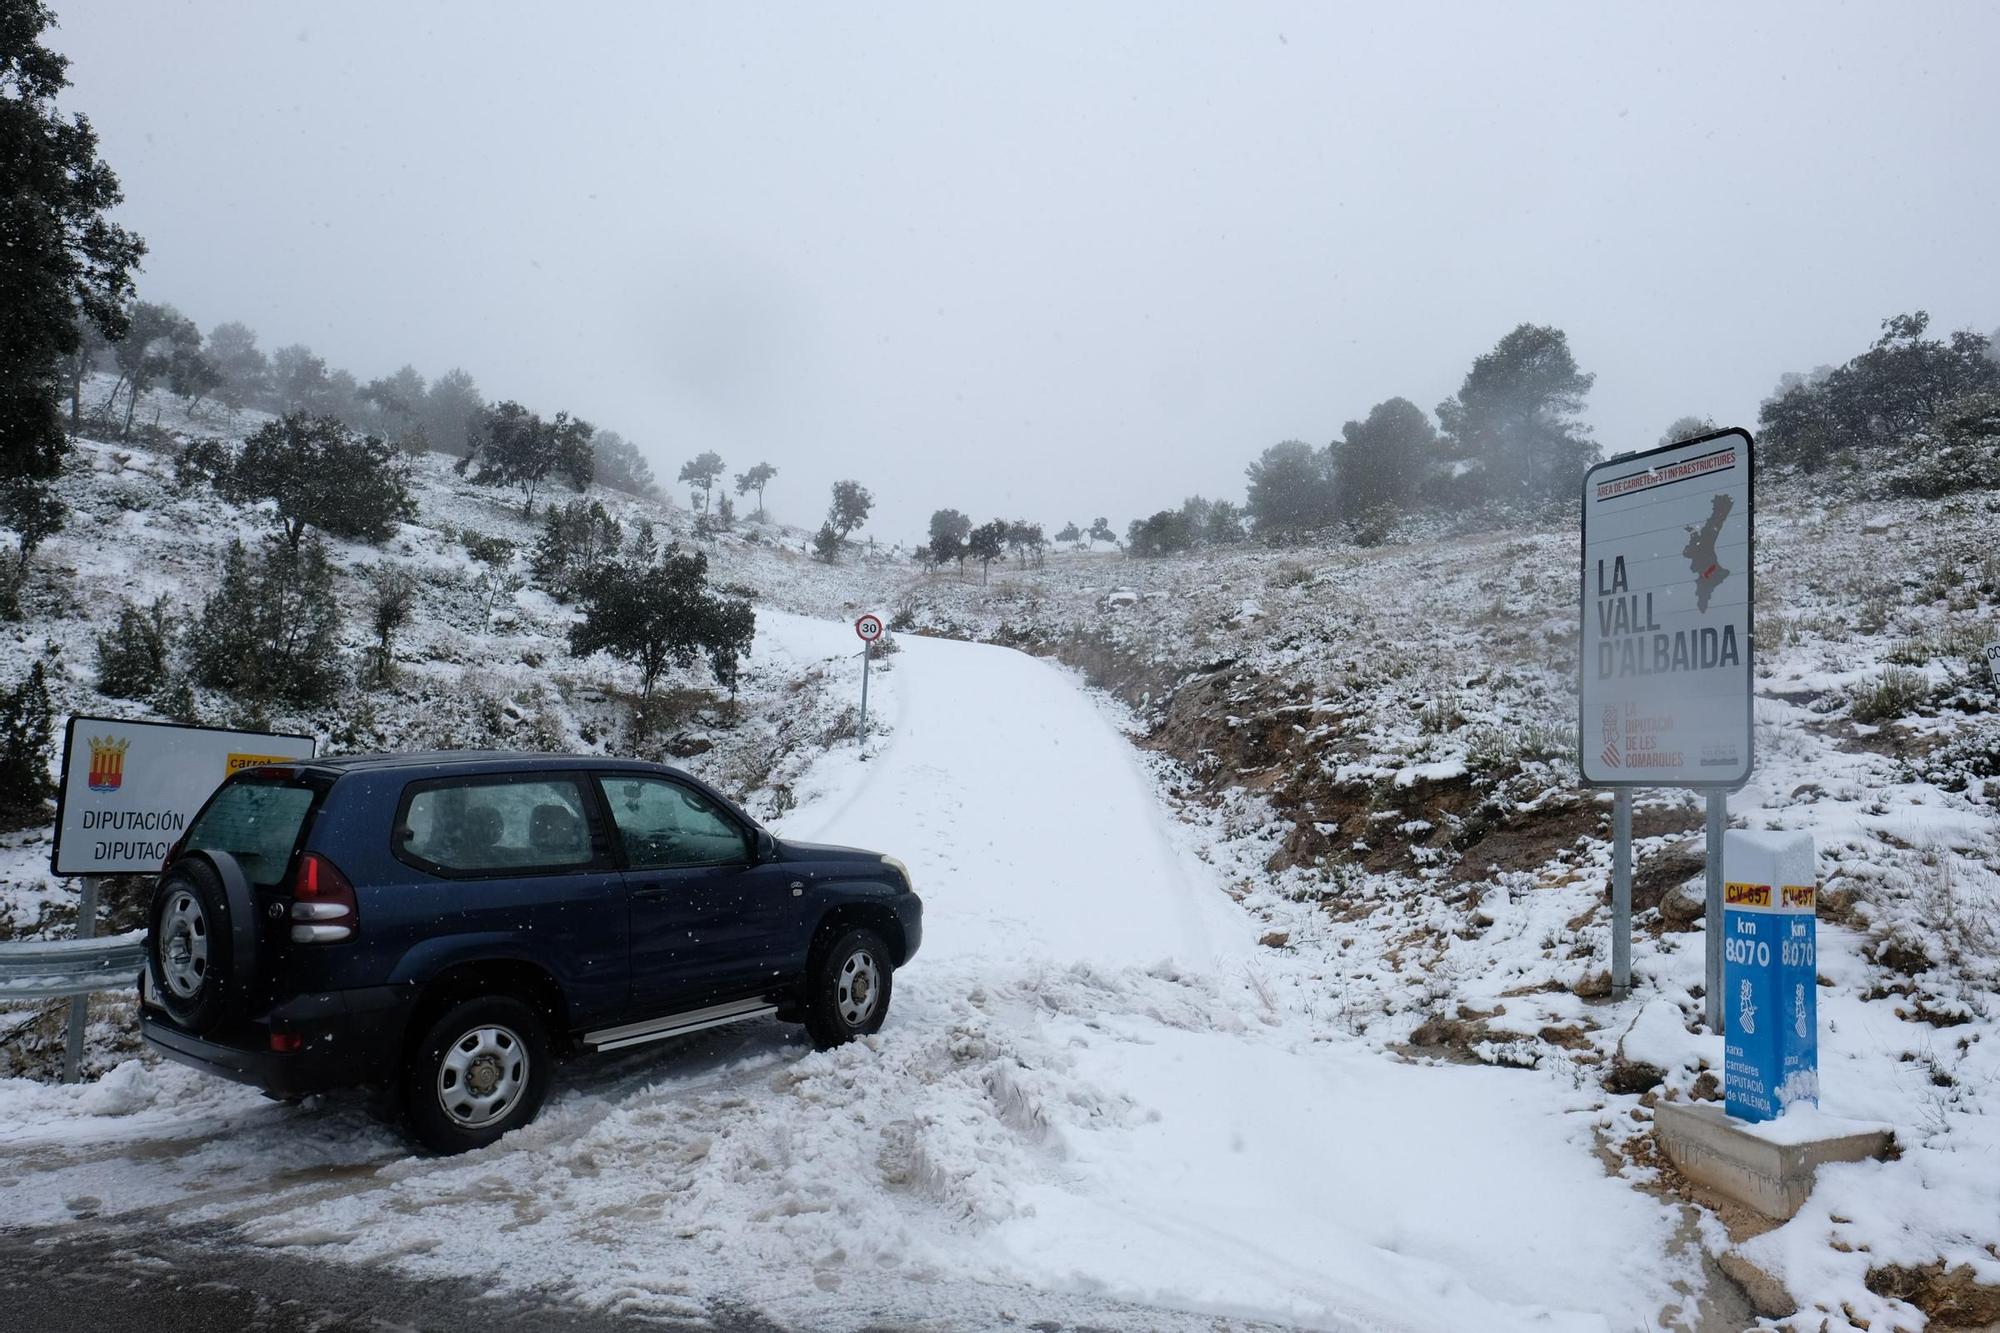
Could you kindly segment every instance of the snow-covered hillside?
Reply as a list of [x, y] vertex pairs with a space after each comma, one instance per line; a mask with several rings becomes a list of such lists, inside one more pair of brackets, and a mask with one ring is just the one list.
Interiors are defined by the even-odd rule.
[[[1573, 762], [1576, 542], [1566, 529], [1467, 534], [1376, 549], [1240, 550], [1152, 562], [1058, 552], [1039, 568], [928, 574], [893, 558], [810, 561], [797, 531], [753, 525], [704, 541], [716, 579], [755, 595], [760, 633], [734, 709], [701, 673], [671, 682], [680, 713], [648, 744], [727, 788], [786, 833], [883, 846], [910, 861], [929, 906], [927, 939], [879, 1039], [821, 1056], [776, 1028], [730, 1031], [571, 1070], [542, 1121], [483, 1154], [427, 1162], [341, 1098], [300, 1111], [135, 1055], [128, 1000], [100, 999], [84, 1087], [0, 1081], [0, 1151], [13, 1221], [39, 1225], [87, 1211], [111, 1225], [197, 1220], [233, 1239], [539, 1288], [639, 1314], [744, 1302], [805, 1328], [926, 1312], [1161, 1328], [1171, 1309], [1333, 1328], [1734, 1327], [1751, 1318], [1713, 1260], [1789, 1288], [1789, 1329], [1939, 1328], [2000, 1284], [2000, 1137], [1988, 1112], [2000, 1066], [1999, 694], [1984, 659], [2000, 597], [2000, 509], [1992, 497], [1859, 508], [1815, 504], [1771, 486], [1760, 495], [1758, 776], [1729, 806], [1739, 826], [1812, 831], [1820, 846], [1824, 1114], [1895, 1127], [1897, 1160], [1829, 1168], [1801, 1217], [1774, 1229], [1701, 1202], [1650, 1149], [1653, 1105], [1718, 1095], [1721, 1039], [1700, 1034], [1699, 809], [1672, 792], [1640, 799], [1634, 995], [1608, 997], [1608, 801], [1578, 788]], [[468, 483], [435, 456], [417, 461], [418, 519], [384, 547], [338, 546], [353, 667], [363, 658], [362, 573], [387, 560], [421, 580], [419, 622], [399, 643], [396, 683], [274, 722], [338, 748], [481, 744], [630, 751], [630, 672], [565, 650], [570, 611], [530, 586], [495, 589], [466, 536], [534, 541], [511, 495]], [[85, 440], [62, 489], [75, 517], [42, 551], [0, 678], [49, 660], [58, 714], [134, 711], [94, 692], [92, 647], [127, 598], [197, 606], [231, 537], [269, 529], [201, 488], [175, 490], [170, 454]], [[0, 838], [0, 933], [68, 933], [71, 892], [47, 876], [45, 832]], [[845, 622], [863, 608], [890, 615], [899, 649], [879, 662], [867, 739], [854, 737], [858, 645]], [[48, 1067], [59, 1008], [0, 1010], [0, 1073]], [[687, 511], [604, 493], [608, 508], [695, 541]], [[237, 720], [229, 699], [202, 694], [203, 717]]]
[[[581, 662], [569, 656], [566, 635], [575, 614], [532, 583], [527, 566], [541, 527], [522, 516], [518, 493], [473, 484], [452, 471], [452, 460], [432, 453], [412, 461], [419, 516], [383, 546], [331, 541], [343, 618], [341, 675], [351, 683], [325, 704], [304, 711], [275, 706], [260, 716], [228, 694], [196, 689], [195, 713], [202, 721], [312, 733], [326, 750], [483, 746], [634, 753], [671, 758], [765, 810], [784, 803], [791, 774], [802, 759], [854, 731], [858, 679], [829, 690], [829, 675], [855, 674], [838, 654], [813, 663], [763, 657], [743, 675], [734, 707], [703, 669], [666, 679], [663, 726], [642, 738], [631, 721], [637, 674], [602, 655]], [[233, 506], [204, 483], [177, 487], [174, 451], [83, 439], [57, 489], [72, 513], [67, 527], [36, 553], [23, 595], [27, 615], [0, 644], [0, 682], [16, 682], [37, 657], [46, 662], [56, 715], [150, 716], [153, 706], [97, 692], [96, 640], [116, 624], [121, 606], [163, 599], [177, 628], [197, 617], [234, 538], [253, 544], [275, 530], [271, 509]], [[631, 529], [640, 519], [655, 523], [661, 539], [696, 543], [710, 558], [710, 579], [752, 594], [759, 605], [837, 612], [897, 575], [884, 559], [828, 566], [803, 555], [801, 533], [773, 524], [742, 524], [733, 532], [695, 540], [693, 515], [684, 508], [595, 488], [590, 493]], [[46, 876], [46, 828], [0, 836], [0, 935], [67, 932], [69, 891]], [[388, 687], [365, 687], [368, 574], [380, 565], [407, 571], [418, 584], [414, 622], [396, 641], [396, 676]], [[189, 420], [163, 395], [156, 405], [163, 424], [184, 435], [239, 439], [269, 419], [254, 411]], [[498, 562], [477, 558], [467, 542], [494, 537], [513, 546]]]

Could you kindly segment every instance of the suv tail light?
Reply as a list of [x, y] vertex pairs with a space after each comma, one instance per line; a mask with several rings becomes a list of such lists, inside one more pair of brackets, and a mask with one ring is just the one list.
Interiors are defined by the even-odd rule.
[[317, 853], [307, 853], [301, 861], [293, 891], [290, 937], [295, 943], [320, 943], [344, 941], [352, 937], [358, 924], [358, 904], [352, 885], [331, 861]]

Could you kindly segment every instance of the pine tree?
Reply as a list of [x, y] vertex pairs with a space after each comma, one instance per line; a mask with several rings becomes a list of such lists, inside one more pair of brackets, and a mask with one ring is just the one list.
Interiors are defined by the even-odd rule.
[[1004, 553], [1009, 525], [1005, 521], [997, 519], [972, 530], [967, 539], [966, 547], [968, 555], [982, 563], [982, 584], [988, 582], [991, 562], [1000, 558]]
[[144, 611], [129, 601], [122, 605], [116, 628], [97, 639], [97, 690], [110, 698], [149, 699], [167, 687], [176, 629], [168, 613], [164, 595]]
[[0, 7], [0, 161], [5, 164], [0, 203], [0, 389], [0, 477], [53, 478], [68, 449], [60, 409], [65, 367], [81, 351], [85, 325], [114, 341], [126, 333], [133, 272], [146, 249], [140, 238], [105, 217], [124, 197], [114, 172], [98, 157], [95, 131], [83, 116], [65, 117], [55, 110], [55, 97], [69, 84], [67, 59], [40, 43], [54, 16], [45, 5], [29, 0], [6, 0]]
[[463, 459], [473, 451], [485, 410], [485, 402], [473, 377], [462, 369], [455, 368], [431, 381], [419, 414], [420, 426], [429, 449]]
[[685, 669], [706, 655], [718, 680], [733, 686], [739, 661], [748, 652], [754, 633], [754, 613], [746, 601], [713, 595], [707, 581], [707, 558], [702, 552], [670, 548], [650, 565], [626, 560], [606, 566], [585, 597], [582, 617], [570, 630], [570, 652], [581, 658], [601, 650], [634, 666], [640, 674], [643, 700], [649, 700], [659, 678], [670, 667]]
[[2000, 392], [2000, 361], [1994, 360], [1992, 343], [1983, 335], [1963, 330], [1945, 339], [1927, 338], [1930, 316], [1921, 310], [1883, 320], [1881, 334], [1870, 348], [1840, 366], [1808, 378], [1790, 376], [1781, 393], [1763, 405], [1759, 418], [1766, 459], [1777, 466], [1810, 469], [1838, 461], [1879, 468], [1913, 451], [1927, 453], [1952, 405]]
[[334, 536], [380, 544], [395, 534], [399, 524], [417, 517], [416, 503], [410, 492], [408, 468], [379, 436], [358, 434], [331, 416], [309, 417], [296, 412], [260, 428], [247, 439], [223, 486], [234, 499], [273, 499], [286, 542], [296, 550], [309, 526]]
[[742, 496], [753, 490], [758, 494], [758, 505], [755, 517], [760, 522], [765, 520], [764, 493], [766, 487], [779, 471], [767, 462], [759, 462], [744, 473], [737, 474], [735, 481], [736, 494]]
[[708, 511], [711, 492], [726, 466], [720, 456], [713, 451], [706, 451], [684, 463], [676, 479], [690, 486], [691, 507], [704, 514]]
[[968, 517], [957, 509], [948, 508], [935, 511], [930, 519], [928, 548], [932, 562], [938, 565], [954, 562], [959, 563], [962, 575], [964, 561], [967, 557], [966, 541], [973, 525]]
[[0, 481], [0, 524], [15, 532], [17, 539], [17, 573], [24, 573], [34, 552], [45, 541], [60, 531], [68, 515], [67, 506], [43, 479], [28, 477], [15, 477]]
[[48, 689], [44, 664], [37, 660], [21, 683], [10, 689], [0, 689], [0, 814], [13, 820], [39, 814], [44, 802], [54, 792], [49, 773], [54, 734], [54, 710]]
[[1579, 415], [1596, 376], [1579, 370], [1562, 329], [1523, 323], [1501, 339], [1492, 351], [1477, 358], [1456, 396], [1441, 402], [1436, 410], [1449, 456], [1476, 465], [1479, 487], [1491, 499], [1535, 503], [1554, 497], [1573, 497], [1597, 449]]
[[1658, 446], [1665, 446], [1713, 432], [1716, 428], [1713, 418], [1689, 414], [1678, 418], [1670, 424], [1657, 441]]
[[407, 572], [385, 563], [376, 567], [371, 573], [368, 603], [371, 629], [376, 640], [373, 656], [372, 682], [378, 686], [388, 686], [393, 676], [394, 637], [414, 618], [418, 582]]
[[170, 384], [186, 378], [188, 361], [199, 355], [200, 335], [195, 324], [170, 306], [141, 301], [132, 306], [127, 334], [114, 348], [114, 359], [120, 374], [118, 385], [126, 392], [126, 405], [120, 436], [129, 440], [133, 421], [140, 398], [164, 380]]
[[207, 336], [206, 354], [221, 376], [218, 390], [221, 400], [230, 408], [239, 409], [260, 398], [266, 392], [269, 369], [268, 359], [256, 345], [256, 334], [244, 324], [232, 321], [217, 325]]
[[1349, 421], [1344, 425], [1342, 439], [1333, 446], [1341, 517], [1354, 521], [1381, 508], [1397, 514], [1408, 509], [1427, 470], [1436, 463], [1437, 435], [1424, 413], [1407, 399], [1396, 397], [1377, 404], [1363, 421]]
[[248, 551], [239, 538], [228, 549], [214, 590], [204, 602], [201, 614], [190, 627], [185, 645], [192, 675], [203, 685], [232, 692], [248, 692], [254, 677], [253, 656], [257, 649], [257, 585]]
[[1304, 442], [1293, 440], [1271, 446], [1246, 469], [1248, 487], [1245, 508], [1261, 539], [1291, 539], [1331, 523], [1336, 516], [1336, 492], [1328, 454]]
[[471, 441], [472, 450], [457, 466], [462, 473], [477, 465], [474, 481], [484, 484], [519, 487], [524, 497], [524, 513], [532, 515], [537, 494], [550, 478], [562, 475], [580, 492], [589, 486], [594, 473], [593, 426], [564, 412], [546, 421], [517, 402], [506, 401], [485, 412]]
[[834, 483], [827, 521], [837, 531], [842, 542], [846, 541], [853, 529], [864, 523], [873, 506], [873, 495], [856, 481], [844, 480]]
[[1223, 545], [1239, 543], [1245, 538], [1243, 510], [1233, 502], [1219, 499], [1209, 506], [1203, 527], [1197, 537], [1198, 542], [1207, 545]]
[[552, 504], [546, 512], [543, 531], [530, 561], [531, 573], [560, 601], [572, 601], [585, 593], [598, 569], [618, 555], [623, 539], [623, 527], [599, 502], [576, 500], [559, 509]]
[[594, 478], [598, 484], [643, 498], [652, 498], [658, 496], [658, 487], [649, 464], [638, 446], [613, 430], [599, 430], [593, 438]]
[[1198, 535], [1193, 512], [1185, 506], [1180, 510], [1162, 510], [1144, 520], [1134, 520], [1128, 529], [1127, 553], [1133, 557], [1152, 558], [1185, 552], [1196, 544]]
[[189, 663], [196, 681], [254, 703], [278, 700], [306, 706], [329, 698], [339, 685], [338, 645], [339, 615], [333, 587], [333, 572], [323, 544], [316, 537], [296, 549], [273, 540], [254, 558], [239, 541], [232, 542], [215, 592], [208, 597], [186, 640]]
[[1006, 524], [1005, 541], [1008, 548], [1022, 567], [1026, 567], [1031, 557], [1039, 563], [1042, 551], [1047, 547], [1042, 525], [1024, 520], [1014, 520]]

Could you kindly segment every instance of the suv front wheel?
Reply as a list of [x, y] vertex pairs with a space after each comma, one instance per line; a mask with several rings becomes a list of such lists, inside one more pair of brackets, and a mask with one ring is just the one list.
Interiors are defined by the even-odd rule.
[[879, 1030], [885, 1020], [891, 997], [893, 970], [891, 955], [881, 938], [870, 930], [857, 928], [840, 933], [816, 958], [806, 982], [804, 1023], [817, 1049], [828, 1049]]
[[450, 1154], [485, 1146], [534, 1118], [548, 1090], [551, 1059], [546, 1025], [533, 1008], [509, 996], [487, 995], [454, 1004], [433, 1022], [412, 1050], [404, 1078], [404, 1103], [416, 1138], [435, 1151]]

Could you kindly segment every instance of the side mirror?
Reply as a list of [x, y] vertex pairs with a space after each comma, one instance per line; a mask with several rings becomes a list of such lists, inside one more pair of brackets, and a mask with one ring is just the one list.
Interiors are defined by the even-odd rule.
[[755, 861], [760, 864], [775, 860], [777, 848], [775, 837], [760, 827], [755, 832]]

